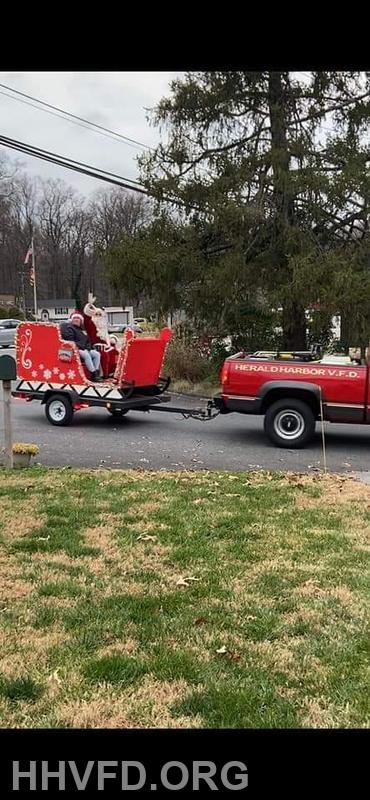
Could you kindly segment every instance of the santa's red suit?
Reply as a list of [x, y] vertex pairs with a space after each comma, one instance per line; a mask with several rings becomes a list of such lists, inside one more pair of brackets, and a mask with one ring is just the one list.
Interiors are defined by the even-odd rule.
[[[119, 351], [117, 345], [118, 341], [117, 337], [113, 336], [108, 337], [108, 340], [99, 337], [93, 317], [91, 313], [91, 308], [88, 303], [83, 312], [79, 311], [72, 312], [79, 314], [83, 320], [84, 327], [92, 345], [102, 345], [102, 347], [97, 347], [101, 355], [101, 370], [104, 378], [113, 377], [116, 367], [119, 355]], [[85, 313], [88, 309], [90, 313]]]

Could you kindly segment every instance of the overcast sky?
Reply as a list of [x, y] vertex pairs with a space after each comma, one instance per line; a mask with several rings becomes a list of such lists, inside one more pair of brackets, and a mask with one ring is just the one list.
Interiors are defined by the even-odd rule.
[[[168, 94], [170, 81], [182, 73], [154, 72], [0, 72], [0, 83], [13, 88], [150, 146], [156, 145], [159, 138], [158, 131], [149, 125], [146, 118], [148, 108], [153, 108], [163, 96]], [[8, 91], [0, 85], [0, 132], [4, 135], [121, 175], [127, 178], [138, 179], [138, 170], [135, 158], [144, 149], [115, 140], [25, 104], [25, 98], [12, 99], [3, 95]], [[5, 152], [13, 159], [20, 159], [23, 167], [29, 174], [62, 179], [86, 195], [107, 184], [52, 164], [0, 147], [0, 153]]]

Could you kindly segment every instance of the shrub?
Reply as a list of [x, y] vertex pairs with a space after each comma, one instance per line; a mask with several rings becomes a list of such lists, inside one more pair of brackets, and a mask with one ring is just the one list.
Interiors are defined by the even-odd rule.
[[17, 307], [10, 307], [0, 306], [0, 319], [17, 319], [24, 320], [24, 315], [22, 311]]
[[200, 355], [197, 346], [175, 336], [170, 342], [167, 351], [164, 364], [163, 374], [168, 375], [173, 379], [184, 379], [194, 383], [204, 380], [210, 373], [210, 365], [208, 361]]

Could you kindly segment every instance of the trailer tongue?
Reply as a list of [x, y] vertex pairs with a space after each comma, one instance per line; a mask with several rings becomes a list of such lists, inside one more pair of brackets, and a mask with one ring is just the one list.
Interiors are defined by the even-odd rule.
[[168, 413], [177, 413], [182, 415], [186, 419], [192, 418], [193, 419], [197, 419], [201, 421], [206, 421], [214, 418], [220, 414], [220, 410], [216, 408], [215, 404], [213, 400], [208, 400], [206, 406], [202, 407], [191, 408], [176, 406], [169, 406], [163, 407], [159, 405], [149, 405], [148, 410], [161, 411]]

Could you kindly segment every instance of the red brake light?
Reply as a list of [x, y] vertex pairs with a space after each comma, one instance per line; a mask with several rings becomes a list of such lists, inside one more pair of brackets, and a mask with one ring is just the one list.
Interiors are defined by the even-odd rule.
[[220, 375], [220, 380], [222, 385], [226, 383], [227, 383], [230, 366], [229, 362], [225, 361], [221, 370]]

